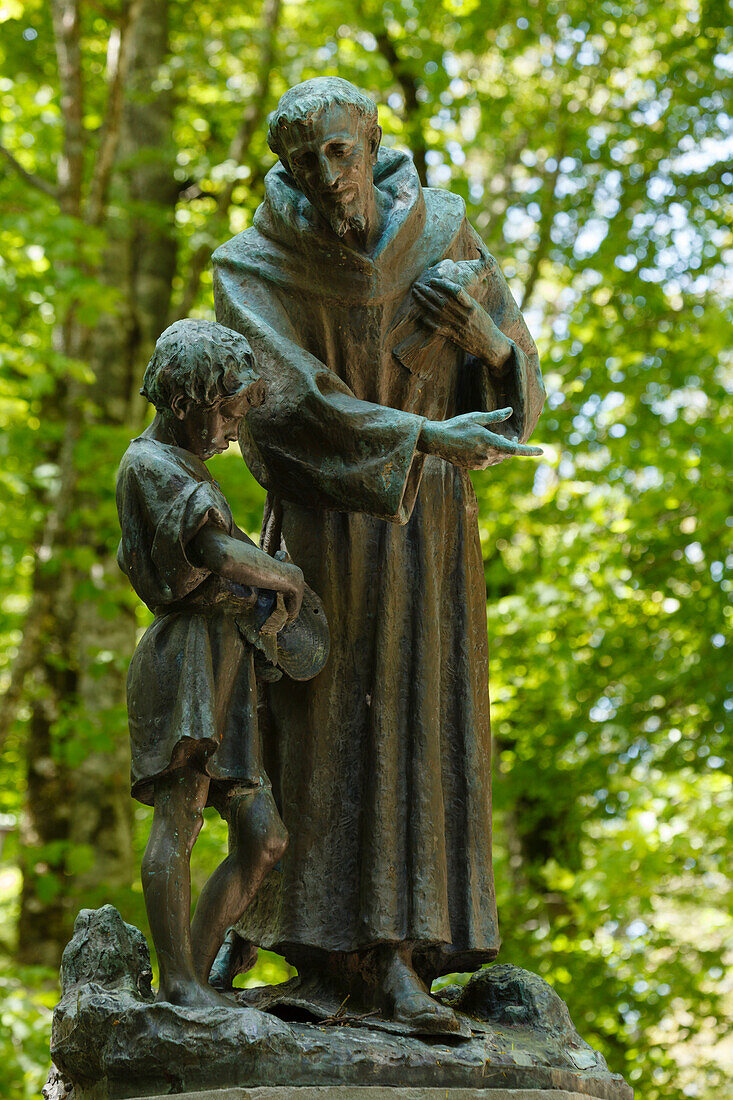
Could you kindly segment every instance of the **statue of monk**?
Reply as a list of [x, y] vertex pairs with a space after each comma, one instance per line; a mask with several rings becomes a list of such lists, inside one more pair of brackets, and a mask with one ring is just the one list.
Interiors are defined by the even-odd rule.
[[239, 931], [254, 942], [281, 953], [297, 967], [302, 980], [340, 974], [345, 992], [354, 973], [369, 975], [372, 1007], [420, 1033], [460, 1032], [456, 1015], [430, 995], [432, 979], [449, 972], [473, 970], [496, 956], [500, 942], [492, 871], [489, 692], [485, 583], [471, 474], [514, 456], [542, 453], [526, 445], [545, 400], [536, 348], [499, 268], [466, 218], [463, 200], [449, 191], [422, 187], [409, 154], [381, 147], [376, 105], [342, 78], [316, 78], [289, 89], [271, 117], [268, 141], [280, 161], [269, 173], [254, 224], [214, 254], [216, 318], [249, 339], [268, 390], [267, 412], [251, 408], [239, 438], [249, 467], [269, 493], [262, 542], [268, 552], [285, 545], [324, 604], [331, 632], [331, 654], [323, 673], [305, 684], [281, 681], [267, 685], [267, 740], [274, 752], [268, 768], [290, 842], [273, 887], [261, 891]]

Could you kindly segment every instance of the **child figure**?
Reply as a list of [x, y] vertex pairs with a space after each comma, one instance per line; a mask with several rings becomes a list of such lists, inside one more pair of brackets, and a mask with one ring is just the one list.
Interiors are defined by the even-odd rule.
[[[304, 591], [303, 573], [297, 566], [264, 553], [234, 524], [228, 504], [203, 462], [228, 447], [249, 407], [263, 403], [265, 386], [254, 373], [252, 351], [243, 336], [215, 323], [188, 319], [172, 325], [159, 338], [140, 391], [157, 409], [154, 421], [128, 448], [119, 467], [116, 499], [123, 534], [117, 559], [137, 593], [156, 615], [132, 657], [128, 679], [128, 706], [132, 753], [132, 795], [155, 810], [142, 868], [144, 897], [160, 970], [159, 1000], [195, 1006], [232, 1004], [208, 984], [210, 970], [228, 928], [239, 919], [268, 871], [283, 854], [288, 841], [261, 760], [253, 654], [258, 641], [256, 609], [261, 606], [264, 588], [272, 604], [279, 593], [279, 625], [298, 616]], [[229, 854], [207, 882], [191, 922], [190, 856], [208, 805], [213, 805], [229, 824]]]

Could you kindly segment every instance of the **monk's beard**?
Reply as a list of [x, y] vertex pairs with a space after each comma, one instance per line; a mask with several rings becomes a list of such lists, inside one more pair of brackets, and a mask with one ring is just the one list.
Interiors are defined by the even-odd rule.
[[355, 231], [358, 235], [362, 235], [366, 228], [366, 218], [363, 213], [352, 208], [350, 204], [335, 203], [330, 209], [322, 211], [331, 229], [342, 239], [351, 229]]
[[332, 227], [339, 237], [343, 237], [352, 229], [359, 235], [363, 234], [366, 228], [366, 218], [361, 214], [355, 213], [347, 215], [340, 221], [336, 215], [329, 219]]

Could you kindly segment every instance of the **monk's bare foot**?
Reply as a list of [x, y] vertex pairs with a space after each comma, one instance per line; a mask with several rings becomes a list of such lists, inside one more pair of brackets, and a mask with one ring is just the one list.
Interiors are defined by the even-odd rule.
[[416, 1031], [425, 1034], [471, 1035], [452, 1010], [434, 999], [420, 980], [410, 964], [396, 950], [384, 961], [382, 975], [382, 989], [387, 1008], [396, 1022], [404, 1023]]
[[180, 1006], [194, 1008], [226, 1008], [230, 1009], [238, 1007], [236, 1002], [208, 985], [202, 984], [193, 979], [174, 979], [161, 985], [156, 998], [157, 1002], [166, 1002]]

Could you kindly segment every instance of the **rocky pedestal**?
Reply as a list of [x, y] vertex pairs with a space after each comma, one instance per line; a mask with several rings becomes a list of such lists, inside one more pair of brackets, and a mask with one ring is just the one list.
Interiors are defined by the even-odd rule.
[[441, 994], [459, 1014], [471, 1033], [471, 1038], [417, 1037], [401, 1025], [347, 1013], [342, 1007], [311, 1002], [294, 984], [246, 993], [248, 1004], [230, 1008], [191, 1009], [154, 1001], [148, 947], [140, 931], [125, 923], [112, 906], [80, 913], [62, 964], [62, 998], [55, 1011], [51, 1045], [55, 1071], [45, 1091], [49, 1100], [121, 1100], [177, 1094], [198, 1100], [285, 1100], [285, 1094], [305, 1100], [429, 1100], [476, 1100], [479, 1090], [495, 1099], [533, 1100], [593, 1097], [603, 1100], [633, 1100], [633, 1091], [576, 1032], [564, 1003], [542, 979], [517, 967], [499, 965], [478, 972], [465, 987], [450, 987]]

